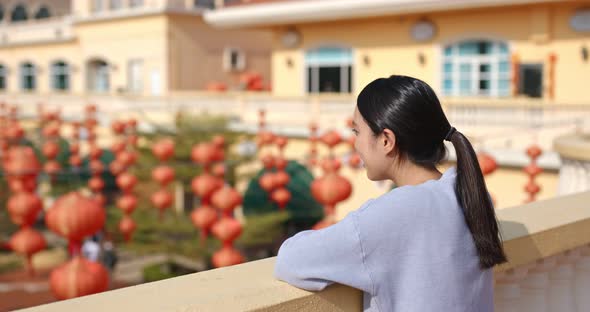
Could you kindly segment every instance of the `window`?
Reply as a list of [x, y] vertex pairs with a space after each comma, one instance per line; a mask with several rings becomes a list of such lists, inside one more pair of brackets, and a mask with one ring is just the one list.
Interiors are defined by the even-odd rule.
[[245, 69], [245, 57], [244, 53], [240, 50], [235, 48], [227, 48], [224, 50], [223, 63], [223, 67], [225, 71], [241, 71]]
[[144, 5], [143, 0], [130, 0], [129, 5], [131, 7], [140, 7]]
[[87, 74], [88, 72], [88, 90], [95, 92], [108, 92], [110, 88], [109, 65], [105, 61], [101, 60], [93, 60], [88, 63]]
[[307, 93], [314, 93], [333, 92], [338, 93], [352, 93], [352, 70], [353, 66], [352, 53], [351, 49], [346, 48], [328, 47], [324, 47], [308, 51], [305, 56], [307, 84]]
[[4, 8], [0, 3], [0, 21], [3, 21], [4, 19]]
[[29, 91], [35, 90], [36, 86], [36, 69], [34, 65], [30, 63], [27, 62], [20, 65], [20, 69], [21, 87], [22, 90]]
[[117, 10], [122, 8], [122, 1], [120, 0], [110, 0], [110, 3], [109, 8], [112, 10]]
[[51, 74], [52, 88], [55, 90], [69, 90], [69, 65], [64, 62], [59, 61], [52, 64], [51, 67]]
[[491, 41], [476, 41], [470, 40], [457, 43], [445, 47], [442, 67], [443, 77], [443, 84], [442, 86], [443, 94], [449, 96], [508, 96], [510, 93], [510, 59], [506, 43]]
[[51, 14], [49, 10], [46, 6], [41, 6], [37, 12], [34, 17], [36, 19], [40, 19], [47, 18], [51, 17]]
[[14, 9], [11, 14], [11, 21], [15, 22], [16, 21], [24, 21], [28, 19], [28, 16], [27, 11], [25, 6], [21, 4], [18, 4]]
[[104, 10], [104, 4], [103, 0], [93, 0], [92, 5], [92, 11], [95, 12], [100, 12]]
[[215, 8], [215, 0], [195, 0], [194, 3], [194, 7], [200, 8], [213, 9]]
[[526, 95], [530, 97], [542, 97], [543, 77], [543, 64], [520, 64], [519, 69], [520, 73], [519, 74], [520, 78], [519, 80], [518, 93]]
[[136, 93], [140, 93], [143, 89], [143, 60], [130, 60], [128, 63], [128, 88], [129, 92]]
[[4, 65], [0, 64], [0, 90], [6, 90], [7, 86], [6, 85], [6, 68]]

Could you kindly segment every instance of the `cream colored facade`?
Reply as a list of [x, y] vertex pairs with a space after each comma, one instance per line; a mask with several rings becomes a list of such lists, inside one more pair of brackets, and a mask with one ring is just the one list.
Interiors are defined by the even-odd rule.
[[[271, 41], [270, 34], [258, 31], [214, 30], [202, 21], [203, 8], [196, 7], [193, 1], [163, 0], [144, 0], [106, 1], [73, 0], [65, 1], [32, 1], [18, 2], [33, 11], [42, 4], [49, 7], [50, 12], [57, 12], [49, 18], [14, 22], [9, 19], [17, 1], [0, 1], [5, 13], [0, 29], [0, 64], [3, 68], [4, 89], [0, 83], [0, 93], [15, 95], [27, 93], [40, 95], [40, 102], [46, 94], [68, 94], [85, 96], [93, 94], [161, 96], [172, 92], [204, 89], [210, 81], [224, 83], [230, 88], [239, 88], [239, 74], [254, 71], [260, 73], [265, 82], [269, 82], [270, 70], [269, 49]], [[59, 61], [66, 65], [62, 67], [67, 74], [67, 87], [55, 81], [58, 70], [55, 66]], [[32, 72], [35, 82], [26, 81], [23, 72]], [[233, 68], [230, 54], [232, 49], [236, 51]], [[27, 63], [31, 64], [32, 70], [28, 71], [22, 67]]]
[[[512, 95], [516, 87], [514, 59], [520, 64], [538, 66], [541, 70], [541, 97], [534, 100], [566, 104], [590, 104], [590, 94], [585, 90], [590, 77], [590, 33], [588, 3], [584, 1], [458, 1], [454, 4], [443, 1], [423, 1], [415, 3], [400, 1], [374, 1], [358, 2], [342, 1], [317, 1], [325, 4], [323, 9], [318, 6], [318, 12], [308, 12], [306, 1], [277, 1], [267, 4], [254, 4], [214, 11], [206, 15], [211, 24], [221, 27], [254, 27], [272, 29], [275, 34], [272, 57], [273, 93], [282, 96], [299, 96], [309, 92], [308, 84], [309, 53], [318, 48], [341, 48], [349, 51], [352, 56], [352, 95], [357, 94], [364, 86], [375, 78], [398, 74], [416, 76], [426, 81], [445, 99], [458, 98], [496, 98], [510, 100], [524, 95]], [[508, 64], [503, 64], [502, 74], [507, 76], [501, 93], [488, 95], [473, 94], [458, 95], [444, 90], [445, 77], [445, 48], [458, 46], [470, 42], [498, 43], [505, 46]], [[468, 79], [483, 79], [485, 68], [471, 68]], [[283, 41], [299, 34], [299, 41], [288, 47]], [[297, 12], [280, 22], [282, 10]], [[462, 68], [454, 67], [449, 73], [459, 75]], [[556, 62], [551, 70], [551, 54], [556, 55]], [[427, 27], [434, 27], [434, 34], [429, 38]], [[487, 55], [494, 59], [500, 55], [492, 52]], [[275, 17], [263, 12], [276, 11]], [[500, 78], [491, 77], [492, 84]], [[554, 97], [549, 94], [554, 87]], [[343, 5], [351, 6], [348, 11]], [[492, 62], [492, 76], [495, 70]], [[382, 12], [376, 11], [382, 6]]]

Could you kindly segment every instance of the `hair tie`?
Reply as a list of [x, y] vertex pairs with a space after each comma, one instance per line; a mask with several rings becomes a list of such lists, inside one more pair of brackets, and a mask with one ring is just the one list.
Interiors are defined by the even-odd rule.
[[446, 135], [444, 139], [447, 141], [451, 141], [451, 139], [452, 135], [456, 132], [456, 128], [455, 127], [451, 127], [447, 134]]

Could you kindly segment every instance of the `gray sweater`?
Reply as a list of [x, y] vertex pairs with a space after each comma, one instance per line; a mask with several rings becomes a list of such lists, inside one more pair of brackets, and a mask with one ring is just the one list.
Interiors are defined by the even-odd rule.
[[397, 311], [406, 312], [451, 311], [455, 312], [468, 311], [493, 312], [493, 269], [482, 270], [479, 266], [479, 261], [472, 236], [465, 222], [462, 211], [454, 191], [456, 168], [449, 168], [439, 180], [430, 180], [420, 185], [398, 187], [375, 199], [371, 200], [336, 224], [325, 229], [303, 231], [283, 242], [278, 254], [275, 269], [275, 277], [301, 289], [318, 291], [333, 283], [341, 283], [364, 291], [364, 311]]

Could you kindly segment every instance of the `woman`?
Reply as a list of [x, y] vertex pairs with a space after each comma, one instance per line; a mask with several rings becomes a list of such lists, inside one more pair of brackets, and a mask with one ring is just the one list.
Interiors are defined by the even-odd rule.
[[[450, 125], [433, 90], [421, 80], [404, 76], [392, 76], [375, 80], [365, 87], [359, 95], [353, 118], [353, 132], [356, 136], [355, 148], [363, 161], [369, 179], [375, 181], [390, 179], [397, 185], [395, 189], [365, 204], [336, 224], [322, 230], [301, 232], [284, 242], [278, 253], [274, 276], [297, 287], [314, 291], [321, 290], [333, 283], [348, 285], [364, 291], [364, 311], [493, 311], [493, 266], [507, 261], [503, 249], [494, 210], [473, 148], [465, 136]], [[445, 157], [446, 152], [443, 140], [451, 141], [457, 154], [457, 166], [441, 174], [436, 167]]]

